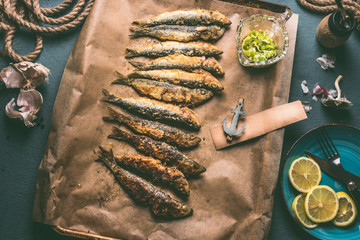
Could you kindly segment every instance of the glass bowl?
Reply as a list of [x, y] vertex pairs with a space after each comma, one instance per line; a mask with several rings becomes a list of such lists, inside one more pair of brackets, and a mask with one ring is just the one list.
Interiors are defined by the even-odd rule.
[[[278, 18], [274, 16], [262, 15], [253, 15], [248, 18], [241, 19], [238, 25], [236, 33], [236, 44], [238, 55], [239, 60], [242, 65], [247, 67], [248, 66], [258, 68], [266, 67], [271, 65], [277, 62], [282, 59], [286, 55], [288, 48], [289, 44], [289, 40], [287, 30], [286, 32], [285, 24], [291, 14], [287, 13], [289, 14], [283, 17]], [[243, 39], [253, 30], [257, 30], [258, 31], [263, 30], [274, 40], [275, 40], [277, 45], [276, 50], [277, 51], [276, 56], [266, 60], [258, 61], [253, 61], [246, 57], [244, 53], [241, 45]]]

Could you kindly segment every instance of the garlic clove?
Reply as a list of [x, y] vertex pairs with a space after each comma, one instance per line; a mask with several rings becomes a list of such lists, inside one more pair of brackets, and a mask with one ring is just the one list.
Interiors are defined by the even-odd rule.
[[6, 88], [20, 88], [25, 85], [26, 85], [27, 81], [25, 79], [22, 74], [17, 71], [11, 66], [8, 67], [3, 69], [2, 69], [0, 73], [0, 80], [4, 82], [6, 86]]
[[313, 95], [317, 95], [315, 96], [322, 95], [320, 96], [324, 97], [328, 96], [329, 93], [327, 89], [324, 87], [318, 84], [316, 84], [313, 89]]
[[14, 64], [10, 64], [10, 66], [2, 70], [0, 75], [0, 79], [5, 83], [7, 88], [15, 88], [30, 89], [35, 88], [44, 82], [48, 82], [49, 78], [50, 70], [44, 66], [38, 63], [34, 63], [25, 61]]
[[[43, 98], [40, 92], [39, 92], [34, 89], [30, 89], [32, 90], [21, 90], [16, 104], [14, 98], [7, 104], [5, 109], [6, 113], [9, 118], [18, 118], [24, 121], [24, 124], [28, 127], [36, 126], [35, 125], [34, 121], [37, 117], [36, 115], [41, 108], [41, 107], [43, 103]], [[19, 111], [16, 110], [16, 106], [20, 107]]]

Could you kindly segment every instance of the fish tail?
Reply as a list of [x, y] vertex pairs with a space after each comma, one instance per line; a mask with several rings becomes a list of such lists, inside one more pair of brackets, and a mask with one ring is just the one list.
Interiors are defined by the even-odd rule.
[[133, 72], [128, 75], [129, 78], [134, 78], [145, 77], [143, 76], [136, 71]]
[[[108, 121], [112, 122], [115, 121], [119, 121], [119, 122], [121, 121], [120, 117], [119, 116], [120, 114], [113, 109], [114, 108], [108, 107], [107, 108], [109, 112], [110, 116], [104, 116], [103, 119], [104, 121]], [[118, 120], [119, 118], [120, 120]]]
[[131, 27], [130, 30], [132, 33], [128, 35], [131, 37], [147, 36], [149, 34], [149, 30], [148, 28], [138, 27]]
[[109, 151], [106, 151], [103, 147], [99, 146], [100, 151], [98, 159], [96, 161], [102, 162], [112, 171], [114, 171], [115, 170], [116, 162], [114, 158], [113, 152], [111, 148]]
[[136, 50], [130, 48], [126, 48], [125, 53], [125, 58], [130, 58], [134, 57], [139, 56], [139, 55]]
[[102, 91], [104, 95], [104, 98], [103, 96], [102, 101], [107, 102], [114, 103], [118, 103], [119, 101], [119, 100], [115, 95], [111, 94], [108, 90], [104, 89]]
[[142, 26], [144, 25], [147, 25], [148, 23], [148, 19], [137, 19], [139, 20], [135, 20], [131, 23]]
[[113, 131], [112, 132], [108, 137], [109, 138], [119, 140], [127, 141], [131, 140], [131, 135], [124, 131], [123, 131], [116, 127], [113, 127]]
[[142, 69], [145, 64], [141, 62], [130, 60], [129, 63], [136, 68], [141, 69]]
[[116, 74], [118, 78], [114, 81], [113, 80], [112, 84], [120, 84], [124, 85], [131, 86], [131, 80], [126, 76], [117, 71], [116, 70]]

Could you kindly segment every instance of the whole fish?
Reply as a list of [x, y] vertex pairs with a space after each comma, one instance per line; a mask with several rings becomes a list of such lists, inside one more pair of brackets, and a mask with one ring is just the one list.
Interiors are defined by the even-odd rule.
[[160, 160], [165, 164], [174, 166], [184, 173], [185, 176], [196, 176], [206, 171], [206, 168], [200, 164], [181, 153], [177, 148], [167, 144], [163, 142], [156, 141], [148, 137], [139, 135], [131, 134], [114, 127], [112, 133], [107, 137], [121, 141], [125, 141], [131, 144], [138, 150], [144, 153]]
[[137, 133], [145, 135], [157, 140], [162, 141], [181, 148], [189, 148], [198, 145], [201, 140], [202, 139], [192, 134], [188, 134], [179, 129], [161, 123], [140, 118], [133, 116], [127, 116], [120, 113], [109, 107], [108, 108], [110, 115], [102, 118], [106, 121], [114, 121], [120, 124], [124, 124], [132, 130]]
[[114, 84], [119, 84], [131, 86], [133, 88], [141, 95], [166, 102], [177, 104], [185, 106], [194, 107], [199, 105], [210, 99], [214, 95], [211, 91], [201, 88], [193, 89], [181, 86], [170, 84], [165, 82], [161, 82], [147, 79], [135, 78], [128, 78], [118, 72], [118, 79], [111, 83]]
[[199, 130], [201, 126], [199, 121], [192, 110], [186, 107], [182, 107], [171, 104], [168, 104], [146, 98], [141, 97], [125, 98], [118, 97], [112, 94], [107, 90], [103, 89], [104, 98], [102, 100], [106, 102], [112, 103], [120, 106], [125, 109], [135, 113], [140, 114], [149, 118], [156, 120], [166, 121], [181, 125], [195, 130]]
[[170, 69], [166, 70], [159, 70], [139, 71], [135, 71], [128, 75], [129, 78], [147, 78], [159, 81], [163, 81], [178, 85], [180, 85], [192, 88], [204, 88], [215, 91], [219, 91], [223, 90], [222, 84], [213, 76], [209, 73], [205, 71], [199, 70], [195, 70], [195, 72], [190, 73], [182, 70], [174, 69]]
[[[189, 196], [190, 193], [189, 184], [184, 175], [181, 171], [174, 167], [169, 167], [162, 164], [160, 160], [138, 154], [128, 154], [124, 153], [116, 156], [114, 153], [114, 158], [117, 164], [122, 167], [131, 171], [137, 172], [148, 177], [153, 181], [162, 183], [173, 188], [182, 195]], [[112, 153], [101, 148], [101, 151], [105, 154], [110, 154]]]
[[226, 18], [226, 16], [222, 14], [217, 11], [213, 11], [200, 9], [196, 9], [192, 10], [181, 10], [163, 13], [156, 16], [152, 18], [136, 20], [132, 22], [135, 24], [151, 26], [164, 24], [179, 25], [183, 24], [184, 25], [213, 25], [213, 24], [221, 26], [227, 26], [231, 24], [230, 20]]
[[133, 47], [126, 48], [125, 57], [128, 58], [141, 56], [154, 57], [158, 57], [175, 54], [183, 54], [189, 56], [214, 56], [219, 55], [223, 53], [223, 51], [214, 45], [209, 43], [197, 41], [198, 42], [191, 42], [185, 43], [174, 41], [165, 41], [167, 42], [154, 43], [149, 45]]
[[150, 206], [151, 209], [154, 215], [165, 218], [173, 218], [173, 219], [186, 217], [191, 215], [193, 211], [192, 208], [185, 204], [174, 199], [169, 195], [161, 191], [154, 186], [150, 183], [143, 179], [123, 169], [117, 165], [113, 155], [112, 151], [108, 152], [101, 147], [100, 148], [101, 152], [100, 152], [98, 160], [104, 163], [110, 170], [116, 178], [120, 184], [129, 195], [137, 201], [142, 203], [146, 206]]
[[176, 55], [171, 55], [154, 59], [150, 61], [146, 62], [140, 62], [132, 60], [128, 61], [139, 70], [145, 70], [168, 69], [179, 69], [187, 71], [191, 71], [197, 69], [203, 69], [219, 76], [224, 75], [224, 71], [222, 67], [216, 59], [212, 57], [206, 58], [204, 56], [200, 57], [195, 57], [187, 56], [179, 54], [174, 54]]
[[186, 42], [198, 40], [209, 41], [213, 41], [217, 40], [223, 36], [225, 29], [221, 27], [215, 25], [209, 26], [195, 26], [173, 25], [157, 25], [159, 26], [145, 27], [147, 26], [135, 27], [131, 27], [129, 31], [133, 32], [129, 35], [132, 37], [148, 36], [156, 38], [163, 41], [175, 41]]

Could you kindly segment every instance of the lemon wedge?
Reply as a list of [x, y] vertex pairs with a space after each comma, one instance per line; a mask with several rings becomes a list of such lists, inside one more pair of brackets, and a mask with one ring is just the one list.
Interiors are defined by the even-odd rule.
[[312, 229], [317, 227], [318, 225], [310, 220], [307, 216], [304, 208], [305, 202], [306, 194], [302, 193], [295, 197], [295, 198], [292, 205], [292, 210], [295, 217], [298, 222], [305, 227], [309, 229]]
[[288, 175], [289, 175], [289, 179], [293, 187], [300, 192], [305, 193], [309, 192], [311, 188], [319, 184], [321, 180], [321, 171], [319, 165], [313, 160], [309, 158], [305, 157], [300, 157], [295, 160], [292, 163], [290, 167]]
[[344, 192], [338, 192], [337, 195], [339, 203], [339, 208], [336, 216], [332, 221], [333, 224], [340, 227], [345, 227], [350, 225], [355, 221], [357, 214], [357, 210], [356, 206], [354, 202], [350, 196]]
[[339, 203], [337, 195], [333, 189], [328, 186], [324, 185], [319, 185], [312, 188], [308, 193], [305, 200], [305, 211], [310, 220], [316, 223], [321, 223], [330, 221], [334, 219], [337, 214], [339, 207]]

